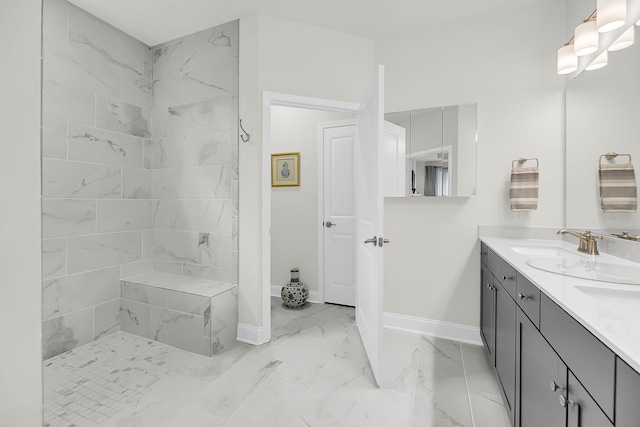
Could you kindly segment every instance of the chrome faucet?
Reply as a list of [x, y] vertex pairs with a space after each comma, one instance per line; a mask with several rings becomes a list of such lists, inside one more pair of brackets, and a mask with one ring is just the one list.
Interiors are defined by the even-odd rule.
[[584, 253], [591, 255], [599, 255], [596, 239], [602, 239], [602, 237], [598, 235], [594, 235], [589, 231], [581, 232], [577, 232], [565, 229], [561, 229], [556, 233], [560, 235], [569, 234], [576, 237], [580, 239], [578, 251]]

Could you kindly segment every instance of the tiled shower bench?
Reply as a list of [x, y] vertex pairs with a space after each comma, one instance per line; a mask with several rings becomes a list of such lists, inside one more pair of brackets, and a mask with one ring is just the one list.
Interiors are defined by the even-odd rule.
[[122, 331], [148, 338], [186, 350], [208, 356], [214, 356], [232, 347], [236, 342], [238, 318], [238, 290], [237, 285], [190, 277], [157, 272], [148, 272], [121, 279], [121, 290], [120, 325]]

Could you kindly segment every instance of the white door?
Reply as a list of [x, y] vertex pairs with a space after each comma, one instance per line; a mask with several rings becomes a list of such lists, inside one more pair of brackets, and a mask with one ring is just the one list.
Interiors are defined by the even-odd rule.
[[323, 168], [323, 266], [324, 298], [325, 302], [354, 306], [356, 301], [355, 278], [356, 232], [354, 190], [355, 137], [356, 131], [355, 121], [353, 124], [329, 125], [322, 126]]
[[383, 137], [384, 133], [383, 90], [384, 66], [378, 66], [372, 82], [361, 105], [356, 121], [357, 133], [355, 148], [355, 187], [357, 247], [356, 264], [356, 322], [374, 375], [379, 386], [383, 380], [383, 279], [382, 249], [378, 244], [378, 238], [383, 238], [383, 189], [384, 151]]

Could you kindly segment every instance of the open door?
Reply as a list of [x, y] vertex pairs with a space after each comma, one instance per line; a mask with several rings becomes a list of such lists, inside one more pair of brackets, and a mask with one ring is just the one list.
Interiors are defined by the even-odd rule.
[[384, 66], [378, 66], [360, 108], [356, 121], [355, 166], [355, 207], [357, 246], [356, 255], [356, 321], [376, 382], [381, 385], [383, 378], [383, 262], [383, 254], [381, 245], [384, 241], [383, 228], [384, 154]]

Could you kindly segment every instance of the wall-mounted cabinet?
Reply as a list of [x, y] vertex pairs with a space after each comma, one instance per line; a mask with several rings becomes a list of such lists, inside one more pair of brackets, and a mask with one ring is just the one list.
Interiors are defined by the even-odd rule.
[[[481, 333], [490, 361], [502, 390], [505, 405], [514, 427], [640, 427], [640, 375], [623, 361], [609, 348], [511, 266], [483, 243], [481, 259]], [[508, 291], [513, 283], [513, 293]]]

